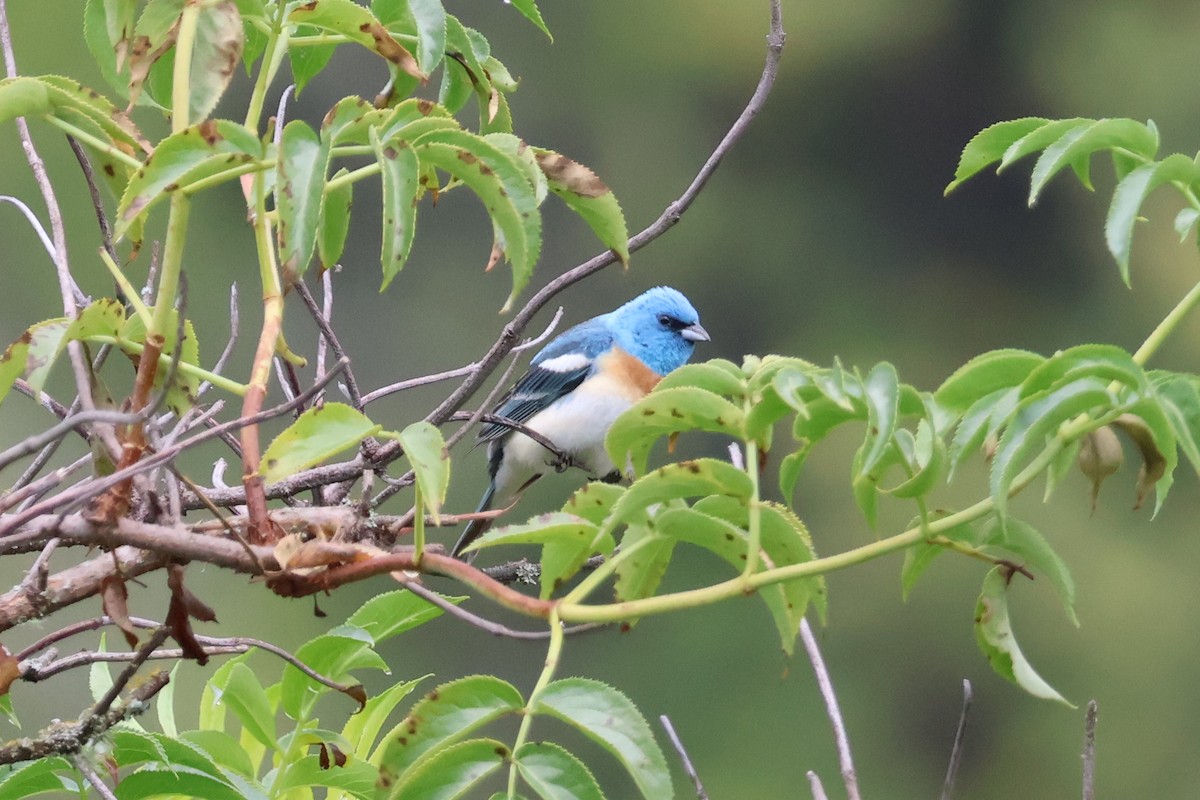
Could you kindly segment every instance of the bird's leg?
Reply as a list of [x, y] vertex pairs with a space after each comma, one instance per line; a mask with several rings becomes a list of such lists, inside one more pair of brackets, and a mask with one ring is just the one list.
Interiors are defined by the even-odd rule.
[[600, 482], [608, 484], [617, 484], [621, 483], [624, 477], [620, 470], [614, 469], [598, 479]]
[[576, 467], [587, 469], [587, 465], [576, 460], [569, 454], [564, 452], [557, 455], [552, 459], [546, 461], [547, 466], [552, 467], [556, 472], [561, 473], [571, 468]]

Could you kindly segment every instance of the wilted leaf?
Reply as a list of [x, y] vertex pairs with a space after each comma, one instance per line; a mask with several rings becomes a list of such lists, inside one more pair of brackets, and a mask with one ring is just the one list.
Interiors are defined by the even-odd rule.
[[19, 662], [4, 645], [0, 644], [0, 696], [7, 696], [13, 682], [20, 678], [21, 672]]
[[594, 172], [585, 166], [565, 156], [549, 150], [534, 149], [537, 163], [547, 178], [549, 187], [562, 201], [585, 221], [604, 245], [615, 252], [623, 264], [628, 266], [629, 254], [627, 243], [628, 233], [624, 217], [616, 197]]
[[976, 637], [980, 648], [997, 674], [1015, 683], [1036, 697], [1058, 701], [1071, 706], [1060, 694], [1042, 679], [1027, 661], [1015, 639], [1010, 622], [1007, 603], [1007, 570], [997, 566], [986, 575], [976, 609], [975, 620]]
[[424, 82], [427, 78], [410, 52], [398, 42], [369, 10], [350, 0], [311, 0], [294, 8], [289, 15], [289, 20], [340, 34], [374, 51], [406, 73]]
[[118, 575], [111, 575], [103, 580], [101, 584], [101, 597], [103, 610], [121, 630], [129, 647], [136, 648], [139, 640], [134, 626], [129, 615], [127, 602], [128, 594], [124, 579]]

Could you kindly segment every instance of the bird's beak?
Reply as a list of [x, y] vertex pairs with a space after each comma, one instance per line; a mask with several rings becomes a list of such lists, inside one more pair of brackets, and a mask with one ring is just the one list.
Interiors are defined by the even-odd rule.
[[680, 335], [686, 340], [691, 342], [704, 341], [710, 341], [710, 337], [706, 330], [698, 323], [687, 326], [680, 330]]

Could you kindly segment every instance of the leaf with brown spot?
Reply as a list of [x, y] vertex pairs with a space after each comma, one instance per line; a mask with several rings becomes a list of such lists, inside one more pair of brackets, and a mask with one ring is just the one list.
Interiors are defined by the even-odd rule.
[[131, 649], [137, 647], [139, 640], [128, 612], [128, 596], [125, 581], [118, 575], [110, 575], [101, 582], [101, 597], [103, 610], [123, 632], [126, 642]]
[[277, 234], [281, 267], [292, 279], [288, 283], [293, 283], [307, 270], [317, 243], [326, 173], [330, 156], [330, 139], [318, 136], [304, 121], [294, 120], [283, 129], [279, 150], [275, 196], [278, 219]]
[[412, 54], [392, 36], [378, 19], [366, 8], [350, 0], [315, 0], [296, 8], [289, 14], [289, 22], [311, 25], [316, 28], [343, 35], [377, 53], [406, 73], [424, 83], [429, 78], [420, 68]]
[[208, 117], [227, 88], [242, 55], [244, 44], [244, 36], [242, 19], [233, 0], [223, 0], [222, 2], [201, 4], [191, 62], [189, 106], [189, 121], [195, 123]]
[[[126, 51], [129, 68], [128, 91], [130, 109], [136, 104], [154, 65], [172, 50], [177, 40], [179, 22], [185, 3], [181, 0], [158, 0], [148, 3], [139, 19]], [[159, 98], [166, 100], [169, 105], [169, 98]]]
[[624, 216], [616, 197], [597, 175], [587, 167], [567, 157], [553, 151], [537, 148], [533, 148], [538, 165], [546, 176], [550, 190], [586, 222], [602, 243], [616, 253], [624, 265], [628, 266], [629, 257], [627, 228]]

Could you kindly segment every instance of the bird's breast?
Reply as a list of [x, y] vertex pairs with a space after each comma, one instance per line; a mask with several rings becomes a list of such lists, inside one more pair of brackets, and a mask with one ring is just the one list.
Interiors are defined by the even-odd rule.
[[597, 375], [593, 380], [604, 384], [605, 389], [621, 395], [632, 403], [642, 398], [657, 385], [662, 376], [644, 364], [641, 360], [622, 349], [614, 346], [611, 351], [599, 357]]

